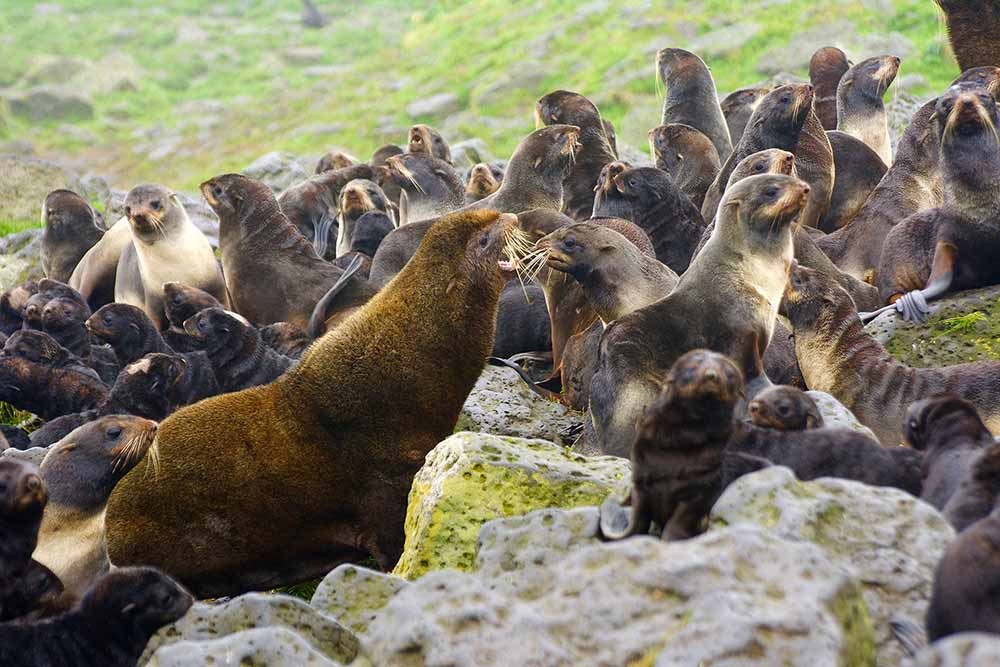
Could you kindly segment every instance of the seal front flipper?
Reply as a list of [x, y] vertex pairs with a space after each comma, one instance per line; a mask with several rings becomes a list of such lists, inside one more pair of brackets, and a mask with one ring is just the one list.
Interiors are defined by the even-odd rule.
[[359, 256], [355, 256], [343, 273], [316, 305], [308, 323], [307, 333], [314, 339], [322, 336], [326, 330], [326, 324], [331, 306], [339, 295], [362, 266], [364, 260]]
[[905, 294], [896, 301], [895, 308], [902, 316], [904, 320], [925, 322], [930, 311], [928, 302], [946, 294], [952, 284], [957, 256], [957, 250], [954, 245], [944, 242], [938, 242], [935, 248], [932, 271], [926, 287], [922, 290], [918, 290]]
[[534, 393], [547, 400], [566, 405], [565, 399], [562, 395], [543, 386], [544, 383], [535, 383], [528, 375], [520, 365], [511, 360], [491, 356], [486, 360], [490, 365], [509, 368], [515, 371]]

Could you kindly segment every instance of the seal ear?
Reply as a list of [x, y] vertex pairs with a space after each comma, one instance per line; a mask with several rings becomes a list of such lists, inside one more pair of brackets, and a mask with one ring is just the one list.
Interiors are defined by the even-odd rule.
[[130, 603], [121, 609], [121, 615], [130, 615], [134, 612], [137, 607], [137, 603]]
[[533, 164], [533, 168], [537, 169], [543, 161], [543, 158], [544, 157], [540, 156], [535, 159], [535, 160]]

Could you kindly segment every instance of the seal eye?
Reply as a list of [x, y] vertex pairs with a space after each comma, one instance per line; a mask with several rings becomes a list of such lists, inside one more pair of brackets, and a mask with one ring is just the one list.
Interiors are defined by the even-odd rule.
[[776, 197], [778, 191], [776, 187], [772, 186], [765, 189], [765, 196], [770, 199], [772, 199]]
[[777, 411], [780, 416], [785, 417], [790, 416], [791, 412], [791, 408], [787, 403], [782, 403], [777, 406]]
[[156, 210], [160, 210], [162, 206], [161, 202], [158, 200], [153, 200], [150, 204], [153, 209]]
[[122, 433], [122, 429], [118, 426], [113, 426], [108, 429], [106, 433], [107, 437], [111, 440], [115, 440], [119, 439]]
[[764, 165], [759, 163], [754, 166], [754, 170], [755, 172], [759, 172], [763, 171], [764, 167]]
[[212, 189], [214, 195], [218, 197], [222, 195], [222, 189], [219, 185], [215, 185]]
[[629, 179], [629, 186], [633, 188], [636, 188], [637, 186], [637, 181], [634, 179]]
[[916, 419], [911, 419], [909, 423], [909, 428], [914, 431], [920, 430], [919, 429], [919, 425]]
[[113, 322], [111, 315], [107, 315], [103, 317], [103, 323], [107, 326], [111, 326]]
[[127, 205], [124, 209], [124, 214], [125, 212], [126, 217], [131, 217], [131, 208], [128, 206]]
[[574, 237], [568, 237], [563, 240], [563, 245], [568, 248], [572, 248], [576, 246], [576, 242]]
[[791, 100], [790, 96], [786, 95], [783, 95], [780, 99], [781, 103], [786, 104], [790, 104]]
[[489, 239], [488, 235], [484, 233], [480, 238], [479, 242], [479, 246], [482, 248], [486, 248], [489, 243]]

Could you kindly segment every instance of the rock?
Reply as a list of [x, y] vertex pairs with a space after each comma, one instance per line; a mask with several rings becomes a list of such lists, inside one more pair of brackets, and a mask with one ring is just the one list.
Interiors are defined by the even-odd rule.
[[898, 665], [902, 657], [901, 648], [890, 632], [889, 620], [896, 614], [923, 620], [930, 595], [935, 567], [954, 536], [954, 530], [934, 508], [902, 491], [885, 487], [873, 487], [847, 480], [825, 478], [809, 482], [799, 482], [789, 468], [773, 467], [741, 478], [729, 486], [712, 510], [710, 521], [712, 529], [753, 523], [784, 539], [805, 541], [817, 544], [832, 561], [855, 575], [862, 585], [864, 598], [874, 627], [879, 664]]
[[410, 117], [415, 119], [426, 116], [441, 116], [460, 110], [460, 102], [458, 96], [452, 93], [441, 93], [425, 98], [416, 100], [407, 105], [406, 112]]
[[41, 463], [48, 451], [49, 447], [34, 447], [24, 450], [10, 448], [0, 452], [0, 456], [9, 456], [32, 464], [39, 467]]
[[[326, 657], [346, 663], [351, 662], [358, 655], [360, 645], [356, 636], [332, 618], [315, 609], [300, 599], [285, 595], [249, 593], [220, 604], [197, 603], [178, 621], [159, 630], [147, 645], [144, 656], [147, 658], [164, 647], [181, 642], [192, 644], [214, 640], [253, 628], [285, 628], [292, 630], [314, 650]], [[146, 664], [141, 658], [138, 664]]]
[[321, 47], [316, 47], [305, 46], [288, 48], [282, 51], [281, 56], [286, 63], [293, 66], [299, 66], [316, 65], [321, 63], [326, 59], [327, 51]]
[[759, 24], [751, 22], [741, 22], [731, 25], [718, 28], [702, 34], [687, 43], [686, 49], [697, 54], [703, 59], [720, 58], [734, 54], [741, 49], [751, 40], [759, 34], [762, 28]]
[[226, 665], [281, 667], [342, 667], [343, 663], [329, 658], [313, 648], [309, 643], [289, 629], [280, 627], [248, 630], [217, 639], [200, 641], [183, 641], [160, 648], [147, 663], [139, 662], [147, 667], [190, 667], [215, 664]]
[[111, 195], [111, 191], [107, 182], [103, 177], [92, 173], [82, 175], [79, 180], [79, 189], [78, 194], [89, 202], [98, 202], [102, 203], [107, 202]]
[[525, 570], [541, 566], [550, 566], [576, 549], [586, 546], [600, 543], [598, 536], [599, 512], [596, 507], [579, 507], [569, 509], [549, 508], [538, 510], [525, 515], [493, 520], [484, 524], [479, 535], [475, 569], [480, 576], [495, 579], [522, 576]]
[[275, 151], [267, 154], [259, 158], [241, 171], [246, 175], [262, 181], [268, 185], [276, 194], [293, 184], [306, 179], [309, 174], [298, 161], [297, 157], [293, 154]]
[[50, 84], [64, 84], [69, 82], [74, 76], [88, 68], [88, 61], [68, 56], [54, 55], [43, 55], [34, 59], [25, 72], [21, 79], [20, 86], [27, 87]]
[[36, 86], [22, 93], [16, 93], [7, 98], [7, 103], [12, 114], [30, 121], [39, 122], [62, 120], [85, 120], [94, 117], [94, 109], [92, 101], [81, 92], [70, 87], [50, 86]]
[[904, 662], [905, 667], [977, 667], [1000, 664], [1000, 637], [983, 633], [960, 633], [940, 640], [919, 652], [913, 659]]
[[354, 71], [354, 66], [347, 64], [337, 64], [333, 65], [315, 65], [302, 68], [301, 73], [307, 77], [323, 79], [333, 79], [342, 78], [346, 74]]
[[648, 154], [628, 144], [623, 143], [619, 141], [617, 146], [619, 159], [630, 163], [635, 167], [650, 167], [655, 166], [653, 161]]
[[859, 422], [855, 415], [845, 406], [829, 393], [811, 390], [806, 392], [815, 402], [824, 421], [825, 426], [829, 428], [845, 428], [865, 434], [873, 439], [878, 440], [870, 429]]
[[43, 202], [48, 193], [55, 189], [66, 188], [76, 191], [80, 189], [78, 178], [59, 165], [43, 160], [30, 157], [5, 154], [0, 156], [0, 220], [11, 221], [39, 221]]
[[508, 368], [487, 366], [466, 401], [460, 415], [456, 431], [470, 431], [526, 438], [539, 438], [567, 446], [572, 445], [576, 437], [569, 432], [576, 430], [583, 423], [584, 415], [559, 404], [542, 398], [530, 390], [516, 372]]
[[5, 290], [28, 279], [37, 279], [43, 277], [44, 273], [41, 266], [41, 227], [22, 231], [0, 238], [0, 291]]
[[458, 433], [445, 440], [427, 455], [425, 464], [416, 475], [410, 492], [405, 524], [406, 539], [403, 553], [393, 573], [412, 580], [431, 570], [450, 568], [468, 571], [474, 565], [477, 536], [483, 523], [499, 517], [514, 516], [547, 507], [570, 507], [600, 504], [609, 493], [623, 494], [630, 484], [630, 468], [627, 460], [608, 456], [587, 457], [575, 454], [549, 442], [471, 433]]
[[461, 170], [465, 170], [469, 169], [476, 164], [483, 162], [488, 163], [496, 159], [496, 158], [489, 149], [485, 141], [478, 138], [464, 140], [451, 145], [451, 150], [454, 163], [457, 169]]
[[931, 302], [931, 312], [925, 324], [905, 322], [895, 311], [884, 313], [867, 325], [864, 329], [876, 338], [897, 359], [913, 367], [936, 367], [976, 361], [1000, 359], [1000, 287], [996, 286], [962, 292]]
[[182, 192], [177, 192], [178, 197], [192, 222], [208, 239], [213, 248], [219, 248], [219, 221], [214, 211], [201, 196]]
[[138, 91], [142, 75], [142, 71], [132, 57], [122, 52], [112, 52], [74, 76], [71, 83], [74, 88], [94, 96], [105, 95], [116, 93]]
[[335, 569], [324, 578], [317, 588], [311, 600], [311, 606], [332, 617], [355, 633], [363, 634], [377, 614], [394, 595], [410, 584], [405, 579], [350, 564], [344, 564]]
[[498, 74], [499, 78], [475, 89], [472, 94], [470, 100], [473, 107], [482, 107], [508, 101], [513, 97], [520, 99], [526, 97], [538, 97], [545, 92], [540, 89], [552, 71], [536, 62], [513, 63]]
[[385, 667], [437, 665], [516, 665], [545, 667], [615, 665], [700, 665], [751, 667], [755, 665], [875, 665], [872, 632], [858, 586], [844, 570], [832, 564], [814, 544], [784, 540], [752, 526], [729, 528], [683, 542], [667, 543], [644, 537], [579, 547], [554, 563], [528, 564], [525, 576], [495, 579], [459, 572], [432, 572], [394, 596], [370, 626], [364, 649], [373, 663]]

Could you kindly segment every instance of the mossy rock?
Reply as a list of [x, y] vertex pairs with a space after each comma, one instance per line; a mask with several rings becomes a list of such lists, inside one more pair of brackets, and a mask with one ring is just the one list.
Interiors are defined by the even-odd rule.
[[317, 588], [311, 600], [311, 605], [334, 618], [354, 632], [361, 634], [365, 632], [378, 613], [396, 593], [407, 586], [409, 582], [401, 578], [351, 564], [345, 564], [338, 567], [326, 576]]

